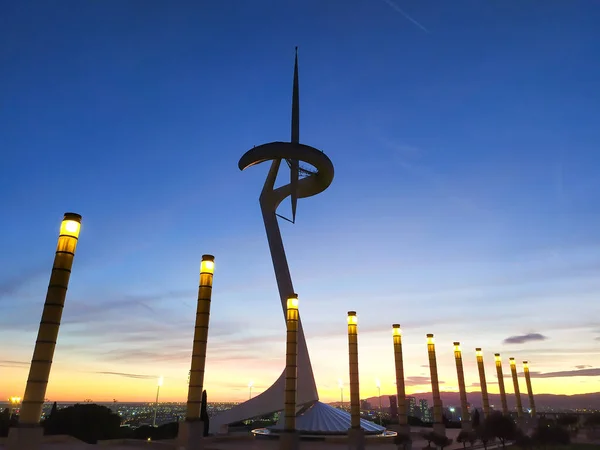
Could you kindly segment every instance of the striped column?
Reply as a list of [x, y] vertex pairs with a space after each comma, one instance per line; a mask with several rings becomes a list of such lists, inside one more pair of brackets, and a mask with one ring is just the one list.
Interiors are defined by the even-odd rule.
[[487, 387], [485, 371], [482, 352], [482, 348], [476, 348], [476, 355], [479, 374], [483, 408], [484, 416], [487, 418], [490, 414], [490, 408]]
[[19, 427], [31, 427], [39, 424], [58, 335], [74, 257], [78, 240], [82, 218], [79, 214], [71, 213], [65, 213], [61, 224], [56, 252], [38, 333], [32, 359], [24, 397], [20, 412]]
[[398, 417], [398, 424], [402, 427], [406, 427], [408, 423], [407, 417], [405, 385], [403, 365], [402, 340], [402, 336], [401, 329], [399, 324], [393, 324], [393, 341], [396, 376], [397, 395]]
[[523, 361], [523, 365], [525, 377], [528, 393], [529, 401], [531, 412], [531, 417], [536, 417], [536, 409], [534, 399], [529, 368], [528, 361]]
[[458, 382], [461, 405], [461, 428], [467, 431], [471, 431], [470, 413], [468, 409], [468, 403], [467, 399], [463, 365], [461, 348], [459, 342], [454, 342], [454, 351]]
[[200, 280], [199, 285], [195, 326], [188, 395], [186, 417], [186, 421], [199, 421], [201, 408], [206, 356], [207, 342], [209, 324], [212, 290], [214, 267], [214, 256], [210, 255], [203, 255], [200, 268]]
[[523, 415], [523, 411], [521, 399], [516, 363], [514, 358], [509, 358], [510, 365], [513, 382], [514, 387], [514, 391], [516, 399], [517, 415], [520, 419]]
[[350, 389], [351, 413], [351, 429], [360, 429], [360, 404], [359, 381], [358, 356], [357, 318], [356, 312], [351, 310], [348, 314], [348, 333], [349, 355], [349, 367]]
[[427, 345], [429, 361], [433, 400], [433, 417], [434, 421], [433, 426], [433, 431], [440, 434], [445, 433], [445, 426], [443, 420], [443, 406], [440, 394], [435, 347], [434, 334], [427, 334]]
[[495, 353], [495, 362], [497, 373], [499, 388], [500, 395], [502, 408], [502, 413], [506, 415], [508, 414], [508, 409], [506, 395], [504, 380], [502, 366], [501, 357], [499, 353]]
[[298, 323], [299, 319], [298, 304], [298, 294], [292, 294], [287, 301], [287, 308], [286, 321], [287, 327], [286, 350], [285, 390], [284, 412], [285, 416], [284, 429], [287, 433], [295, 431], [296, 423], [297, 376], [298, 342]]

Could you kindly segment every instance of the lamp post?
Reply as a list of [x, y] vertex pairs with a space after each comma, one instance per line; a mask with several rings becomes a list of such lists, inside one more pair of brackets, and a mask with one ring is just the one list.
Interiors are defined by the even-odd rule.
[[500, 395], [502, 408], [502, 413], [507, 416], [508, 413], [508, 409], [506, 395], [504, 380], [502, 366], [501, 357], [499, 353], [495, 353], [495, 362], [497, 373], [499, 388]]
[[40, 444], [43, 432], [39, 425], [54, 354], [74, 257], [77, 245], [81, 224], [82, 217], [78, 214], [72, 213], [65, 213], [60, 228], [56, 252], [33, 355], [20, 414], [19, 426], [11, 428], [7, 445], [8, 449], [26, 448], [30, 450], [36, 450]]
[[525, 377], [528, 393], [529, 401], [531, 412], [531, 417], [534, 418], [536, 417], [536, 410], [533, 391], [532, 388], [531, 380], [528, 361], [523, 361], [523, 366]]
[[287, 300], [286, 323], [287, 327], [286, 350], [285, 389], [284, 414], [284, 432], [281, 437], [280, 442], [282, 450], [294, 449], [298, 447], [298, 436], [296, 432], [296, 412], [297, 390], [297, 371], [298, 349], [298, 324], [299, 320], [298, 303], [298, 294], [291, 294]]
[[253, 382], [252, 380], [248, 383], [249, 393], [249, 400], [252, 399], [252, 392]]
[[402, 336], [400, 324], [393, 324], [392, 327], [394, 353], [396, 376], [397, 399], [398, 409], [398, 416], [399, 432], [407, 434], [409, 431], [407, 416], [405, 384], [403, 367]]
[[490, 408], [487, 387], [485, 371], [483, 359], [482, 348], [476, 348], [476, 356], [479, 374], [482, 399], [484, 417], [488, 417], [490, 413]]
[[460, 342], [454, 342], [454, 351], [458, 382], [461, 404], [461, 428], [466, 431], [471, 431], [472, 427], [471, 428], [470, 414], [468, 407], [465, 382], [461, 348], [460, 346]]
[[340, 379], [338, 379], [338, 386], [340, 390], [340, 395], [341, 409], [343, 409], [343, 381]]
[[515, 359], [511, 357], [509, 360], [510, 366], [513, 382], [516, 401], [517, 415], [518, 418], [522, 418], [523, 414], [522, 402], [521, 401], [520, 391], [517, 371]]
[[22, 398], [17, 396], [13, 396], [9, 398], [9, 399], [11, 406], [11, 415], [15, 414], [16, 409], [18, 409], [18, 406], [21, 402]]
[[204, 434], [204, 426], [200, 416], [205, 369], [207, 343], [210, 313], [214, 268], [214, 255], [203, 255], [200, 266], [200, 275], [192, 355], [186, 414], [186, 420], [179, 429], [180, 445], [187, 450], [203, 449], [202, 440]]
[[156, 421], [158, 405], [159, 395], [161, 385], [162, 387], [163, 382], [163, 378], [161, 375], [158, 380], [157, 387], [156, 397], [154, 410], [153, 421], [153, 427], [156, 427]]
[[348, 442], [350, 450], [363, 450], [365, 446], [364, 439], [364, 431], [361, 427], [360, 422], [360, 404], [359, 381], [358, 356], [358, 330], [357, 326], [358, 322], [356, 312], [354, 311], [349, 311], [347, 316], [348, 330], [349, 358], [350, 399], [351, 405], [351, 427], [348, 431]]
[[430, 370], [430, 374], [432, 386], [433, 404], [433, 416], [434, 421], [433, 426], [433, 431], [438, 434], [445, 435], [445, 426], [443, 420], [443, 406], [440, 394], [435, 347], [434, 334], [427, 334], [427, 344]]

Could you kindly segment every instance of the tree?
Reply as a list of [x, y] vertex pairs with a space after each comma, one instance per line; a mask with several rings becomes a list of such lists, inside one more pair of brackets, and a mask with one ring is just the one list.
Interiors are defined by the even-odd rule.
[[201, 407], [200, 418], [203, 423], [204, 427], [203, 435], [208, 437], [209, 431], [209, 416], [207, 410], [207, 392], [205, 389], [202, 393]]
[[426, 440], [428, 442], [428, 446], [431, 447], [431, 443], [434, 442], [437, 436], [437, 434], [432, 431], [427, 431], [429, 432], [422, 432], [421, 435], [425, 441]]
[[590, 428], [593, 430], [600, 426], [600, 413], [593, 413], [586, 418], [585, 423], [586, 427]]
[[558, 417], [557, 422], [557, 424], [563, 427], [568, 429], [572, 429], [576, 427], [576, 426], [579, 422], [579, 419], [577, 415], [571, 414], [565, 414], [567, 415], [562, 415]]
[[480, 426], [481, 420], [480, 414], [478, 409], [475, 409], [475, 410], [472, 416], [472, 425], [473, 429], [477, 429]]
[[517, 433], [517, 428], [515, 423], [511, 417], [506, 416], [499, 412], [494, 412], [486, 418], [483, 425], [487, 430], [488, 435], [498, 438], [505, 449], [506, 440], [511, 440], [515, 438]]
[[394, 443], [397, 447], [399, 450], [400, 448], [405, 449], [410, 448], [411, 444], [412, 444], [412, 440], [409, 434], [405, 433], [399, 433], [394, 439]]
[[517, 434], [515, 437], [515, 444], [522, 449], [525, 450], [533, 448], [533, 446], [534, 442], [532, 438], [524, 433], [520, 430], [518, 430]]
[[91, 444], [96, 444], [98, 440], [114, 439], [120, 437], [120, 432], [121, 418], [107, 407], [87, 403], [85, 404], [78, 404], [57, 410], [41, 424], [46, 434], [66, 434]]
[[442, 450], [446, 447], [452, 444], [453, 440], [443, 435], [435, 434], [434, 432], [435, 436], [433, 441], [435, 445], [441, 448], [441, 450]]
[[566, 445], [570, 444], [570, 434], [568, 430], [556, 424], [548, 424], [540, 423], [534, 431], [532, 438], [535, 443], [540, 446], [557, 445]]
[[456, 439], [457, 442], [462, 444], [464, 449], [465, 447], [466, 449], [466, 445], [469, 440], [469, 432], [465, 430], [461, 430], [458, 435]]

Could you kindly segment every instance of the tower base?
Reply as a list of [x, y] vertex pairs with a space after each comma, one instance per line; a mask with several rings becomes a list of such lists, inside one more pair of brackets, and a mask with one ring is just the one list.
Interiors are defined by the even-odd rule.
[[365, 434], [363, 428], [350, 428], [348, 431], [348, 450], [365, 450]]
[[8, 438], [6, 442], [6, 450], [36, 450], [40, 448], [43, 438], [44, 431], [42, 427], [38, 425], [32, 426], [24, 426], [23, 425], [10, 428]]
[[202, 420], [186, 420], [179, 424], [179, 430], [177, 439], [178, 450], [203, 450], [204, 446], [203, 440], [204, 434], [204, 424]]
[[280, 450], [298, 450], [299, 448], [300, 434], [296, 431], [285, 431], [279, 435], [279, 440], [280, 446]]

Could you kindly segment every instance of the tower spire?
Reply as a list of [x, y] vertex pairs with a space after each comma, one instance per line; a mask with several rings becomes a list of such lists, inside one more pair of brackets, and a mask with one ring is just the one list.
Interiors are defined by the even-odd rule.
[[[298, 48], [296, 45], [295, 50], [295, 60], [293, 84], [292, 107], [291, 132], [291, 143], [299, 144], [299, 92], [298, 69]], [[297, 159], [289, 160], [290, 166], [291, 205], [292, 213], [292, 222], [295, 223], [295, 219], [297, 207], [297, 190], [299, 175], [299, 162]]]
[[291, 143], [299, 143], [299, 92], [298, 69], [298, 48], [296, 45], [295, 50], [295, 62], [293, 84], [292, 108], [291, 131]]

